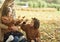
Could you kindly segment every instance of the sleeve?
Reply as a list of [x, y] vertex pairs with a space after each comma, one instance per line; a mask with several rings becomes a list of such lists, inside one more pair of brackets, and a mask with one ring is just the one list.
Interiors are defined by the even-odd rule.
[[26, 25], [24, 21], [21, 25], [20, 25], [22, 30], [25, 31], [26, 29]]

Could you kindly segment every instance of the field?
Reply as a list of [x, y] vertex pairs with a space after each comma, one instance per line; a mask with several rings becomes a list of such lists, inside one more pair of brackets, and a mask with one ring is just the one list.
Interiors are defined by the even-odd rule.
[[34, 8], [25, 8], [15, 7], [16, 17], [20, 16], [24, 16], [29, 19], [30, 18], [35, 17], [39, 19], [40, 21], [40, 28], [39, 28], [41, 35], [41, 42], [60, 42], [60, 12], [55, 9], [51, 8], [36, 8], [38, 9]]
[[34, 11], [34, 9], [32, 10], [28, 10], [27, 8], [23, 9], [19, 9], [21, 8], [17, 9], [16, 7], [16, 16], [26, 16], [26, 18], [36, 17], [37, 18], [40, 20], [40, 28], [39, 28], [41, 35], [41, 42], [60, 42], [60, 12], [56, 11], [52, 10], [54, 11], [45, 11], [47, 10], [41, 11]]

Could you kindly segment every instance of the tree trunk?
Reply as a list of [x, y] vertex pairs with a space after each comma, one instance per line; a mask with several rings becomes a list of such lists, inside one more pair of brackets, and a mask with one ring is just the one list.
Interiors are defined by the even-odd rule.
[[6, 7], [11, 6], [14, 1], [15, 0], [5, 0], [1, 8], [1, 13], [5, 6]]

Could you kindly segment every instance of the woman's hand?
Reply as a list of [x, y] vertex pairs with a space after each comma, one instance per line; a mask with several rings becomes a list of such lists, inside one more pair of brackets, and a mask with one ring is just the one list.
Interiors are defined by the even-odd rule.
[[11, 26], [10, 29], [14, 31], [18, 31], [18, 27], [16, 26]]

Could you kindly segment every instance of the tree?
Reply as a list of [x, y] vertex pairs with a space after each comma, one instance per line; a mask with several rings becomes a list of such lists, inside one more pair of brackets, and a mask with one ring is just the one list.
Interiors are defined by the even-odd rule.
[[2, 12], [2, 11], [4, 8], [5, 7], [11, 6], [14, 1], [15, 0], [5, 0], [1, 8], [0, 12]]
[[3, 7], [7, 7], [11, 5], [14, 1], [15, 0], [5, 0], [1, 8], [2, 11]]

